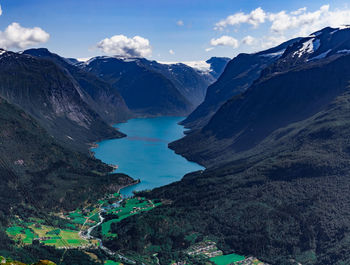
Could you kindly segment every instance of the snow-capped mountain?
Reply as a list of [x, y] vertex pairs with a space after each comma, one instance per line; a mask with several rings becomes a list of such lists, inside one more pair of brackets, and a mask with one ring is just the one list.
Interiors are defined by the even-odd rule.
[[343, 55], [350, 53], [350, 26], [344, 26], [337, 28], [328, 27], [313, 33], [309, 36], [301, 39], [288, 47], [280, 57], [278, 61], [264, 71], [264, 75], [271, 73], [287, 71], [294, 67], [307, 63], [315, 63], [322, 59], [326, 59], [331, 60]]
[[[192, 62], [192, 67], [184, 63], [167, 63], [148, 60], [144, 58], [135, 58], [116, 56], [99, 56], [76, 63], [80, 67], [95, 74], [101, 78], [111, 83], [121, 93], [129, 107], [138, 113], [154, 115], [163, 114], [169, 115], [174, 113], [187, 114], [202, 102], [206, 93], [207, 87], [216, 80], [216, 76], [220, 75], [229, 58], [212, 58], [209, 63], [205, 62], [200, 64]], [[140, 102], [139, 96], [141, 92], [145, 94]], [[159, 99], [154, 101], [157, 97]]]

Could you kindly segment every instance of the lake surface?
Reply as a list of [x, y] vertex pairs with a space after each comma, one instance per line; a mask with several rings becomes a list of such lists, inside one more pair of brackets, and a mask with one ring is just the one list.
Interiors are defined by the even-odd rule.
[[105, 163], [118, 165], [118, 169], [115, 172], [125, 173], [135, 179], [140, 179], [142, 183], [122, 189], [121, 193], [125, 196], [131, 196], [134, 190], [140, 191], [141, 190], [151, 189], [171, 183], [179, 180], [187, 173], [204, 169], [203, 167], [195, 163], [188, 161], [184, 158], [168, 148], [168, 143], [183, 137], [184, 128], [178, 124], [184, 117], [160, 117], [158, 118], [143, 118], [130, 120], [126, 123], [118, 124], [114, 126], [127, 135], [127, 137], [120, 139], [107, 140], [99, 143], [97, 148], [93, 149], [96, 158], [100, 159]]

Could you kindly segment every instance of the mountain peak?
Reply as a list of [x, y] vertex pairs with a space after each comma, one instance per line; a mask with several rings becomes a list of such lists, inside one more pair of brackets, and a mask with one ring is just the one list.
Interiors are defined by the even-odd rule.
[[38, 57], [45, 56], [50, 56], [53, 54], [46, 48], [31, 48], [33, 49], [28, 49], [23, 52], [24, 54], [28, 54], [33, 55]]

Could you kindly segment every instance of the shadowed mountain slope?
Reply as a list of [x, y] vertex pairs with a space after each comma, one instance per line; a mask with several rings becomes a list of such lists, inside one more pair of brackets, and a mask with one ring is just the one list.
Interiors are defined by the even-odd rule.
[[86, 151], [89, 143], [97, 141], [104, 138], [119, 137], [124, 136], [107, 124], [82, 98], [79, 92], [80, 88], [72, 78], [68, 75], [66, 71], [51, 61], [34, 57], [29, 55], [10, 52], [3, 52], [0, 56], [0, 95], [11, 103], [15, 104], [35, 118], [46, 130], [60, 142], [76, 150]]

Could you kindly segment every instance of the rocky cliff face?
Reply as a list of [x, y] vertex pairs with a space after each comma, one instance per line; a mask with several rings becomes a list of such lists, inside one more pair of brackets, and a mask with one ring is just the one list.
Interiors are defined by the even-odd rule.
[[48, 60], [37, 58], [30, 55], [10, 52], [4, 52], [0, 57], [0, 96], [21, 108], [36, 119], [50, 134], [60, 142], [66, 145], [77, 150], [86, 151], [89, 143], [105, 138], [114, 137], [120, 137], [123, 135], [117, 131], [105, 122], [83, 99], [80, 92], [81, 88], [77, 84], [63, 68]]
[[124, 121], [132, 116], [132, 114], [125, 104], [124, 100], [118, 91], [105, 81], [93, 74], [84, 70], [73, 64], [76, 63], [51, 52], [44, 48], [38, 49], [30, 49], [23, 52], [23, 54], [31, 55], [42, 59], [46, 59], [51, 61], [62, 68], [67, 74], [75, 85], [81, 98], [97, 113], [108, 123], [115, 123]]

